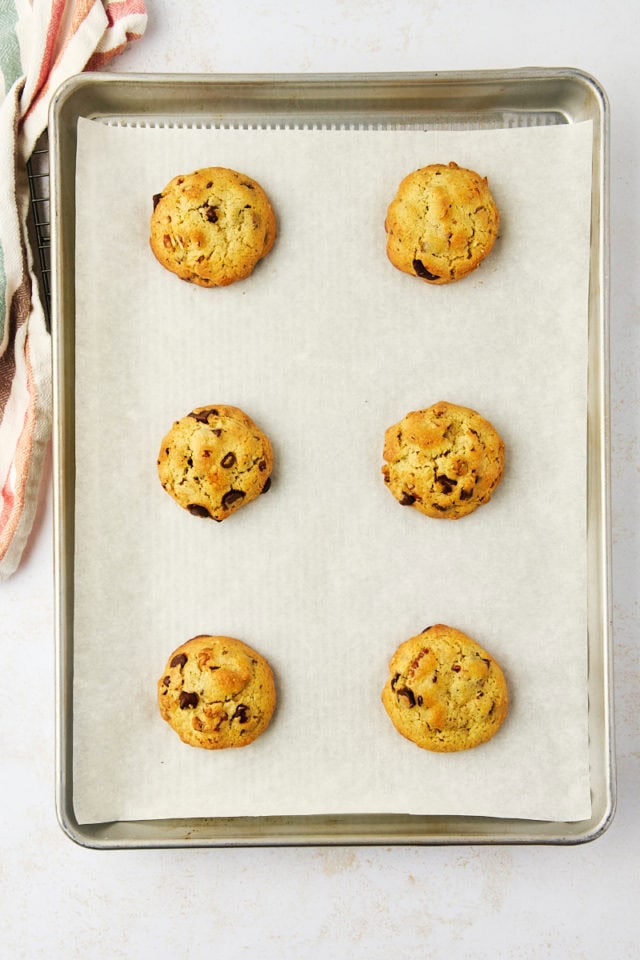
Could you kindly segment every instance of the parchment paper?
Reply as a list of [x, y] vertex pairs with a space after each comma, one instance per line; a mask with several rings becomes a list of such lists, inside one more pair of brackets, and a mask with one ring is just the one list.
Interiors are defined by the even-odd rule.
[[[77, 199], [75, 669], [73, 703], [75, 811], [79, 822], [172, 817], [366, 812], [453, 814], [559, 820], [585, 819], [590, 815], [587, 715], [585, 484], [587, 325], [592, 124], [472, 132], [118, 127], [81, 119], [78, 134]], [[496, 738], [473, 750], [450, 755], [425, 752], [397, 735], [379, 701], [389, 659], [398, 644], [436, 621], [457, 626], [490, 650], [508, 675], [511, 712]], [[278, 244], [248, 280], [223, 289], [205, 290], [180, 281], [159, 266], [147, 246], [152, 197], [175, 175], [207, 165], [231, 166], [256, 178], [268, 192], [279, 217]], [[400, 507], [385, 488], [380, 471], [384, 430], [406, 413], [443, 399], [473, 407], [493, 422], [507, 443], [506, 475], [491, 503], [459, 521], [437, 521]], [[428, 286], [395, 270], [385, 257], [385, 210], [404, 174], [422, 165], [452, 160], [486, 174], [502, 215], [500, 238], [490, 258], [470, 277], [445, 287]], [[155, 684], [172, 649], [199, 632], [238, 636], [266, 655], [277, 674], [278, 711], [265, 735], [245, 749], [209, 752], [185, 746], [157, 713]], [[277, 460], [271, 491], [220, 525], [190, 516], [165, 495], [155, 473], [160, 440], [172, 422], [196, 405], [230, 403], [245, 409], [271, 437]]]

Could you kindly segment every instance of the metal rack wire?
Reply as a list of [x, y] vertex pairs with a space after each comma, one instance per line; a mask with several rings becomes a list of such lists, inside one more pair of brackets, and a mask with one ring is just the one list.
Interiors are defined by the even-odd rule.
[[48, 138], [45, 131], [27, 163], [27, 173], [30, 191], [31, 213], [31, 225], [34, 236], [34, 268], [40, 284], [42, 300], [48, 325], [50, 326], [51, 312], [51, 251], [49, 157]]

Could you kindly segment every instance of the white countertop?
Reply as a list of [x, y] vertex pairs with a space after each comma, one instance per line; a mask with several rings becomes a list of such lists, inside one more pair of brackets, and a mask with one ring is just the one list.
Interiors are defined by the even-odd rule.
[[0, 904], [2, 957], [92, 958], [187, 957], [342, 958], [377, 960], [390, 956], [600, 960], [636, 958], [640, 941], [638, 858], [640, 853], [638, 676], [639, 464], [639, 366], [640, 86], [634, 0], [552, 2], [548, 0], [495, 0], [490, 6], [465, 0], [361, 0], [320, 2], [197, 0], [182, 4], [160, 0], [148, 3], [150, 19], [146, 36], [112, 64], [113, 72], [367, 72], [484, 69], [530, 66], [577, 67], [594, 75], [606, 89], [611, 103], [612, 273], [611, 317], [612, 514], [618, 809], [611, 827], [594, 842], [576, 846], [499, 846], [156, 850], [99, 852], [73, 845], [57, 824], [54, 800], [54, 682], [51, 477], [49, 465], [32, 541], [20, 570], [0, 590], [5, 693], [0, 699], [0, 754], [3, 814], [0, 829]]

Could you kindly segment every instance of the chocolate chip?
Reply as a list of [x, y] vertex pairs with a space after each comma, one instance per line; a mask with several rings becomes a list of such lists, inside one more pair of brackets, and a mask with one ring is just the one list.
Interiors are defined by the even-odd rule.
[[183, 667], [186, 663], [188, 658], [185, 653], [180, 653], [173, 657], [170, 663], [170, 667]]
[[261, 491], [261, 495], [265, 493], [270, 489], [271, 485], [271, 477], [268, 477]]
[[447, 494], [451, 493], [453, 487], [457, 486], [457, 481], [444, 475], [436, 475], [435, 480], [442, 488], [444, 493]]
[[464, 501], [471, 499], [473, 492], [472, 490], [467, 490], [463, 488], [459, 494], [459, 500]]
[[265, 460], [261, 460], [258, 464], [259, 471], [262, 472], [267, 468], [267, 464]]
[[213, 185], [213, 183], [212, 181], [208, 181], [206, 185], [206, 189], [210, 189]]
[[440, 505], [436, 503], [433, 503], [432, 506], [435, 509], [441, 512], [447, 512], [448, 508], [445, 506]]
[[169, 677], [168, 675], [164, 677], [162, 682], [165, 687], [169, 686], [170, 682], [170, 675]]
[[155, 210], [159, 202], [162, 197], [162, 193], [158, 193], [158, 194], [153, 195], [153, 209]]
[[395, 690], [395, 687], [399, 678], [400, 678], [400, 673], [396, 673], [392, 679], [390, 683], [391, 689]]
[[227, 510], [231, 505], [239, 500], [244, 499], [245, 495], [244, 491], [232, 488], [224, 494], [222, 498], [222, 507]]
[[455, 672], [458, 673], [461, 671], [461, 666], [457, 664], [453, 664], [451, 669]]
[[199, 701], [198, 693], [192, 692], [181, 691], [179, 699], [179, 703], [180, 709], [184, 709], [196, 707]]
[[416, 497], [408, 493], [404, 492], [402, 498], [399, 502], [402, 505], [411, 505], [415, 503]]
[[404, 687], [395, 691], [398, 697], [405, 697], [408, 701], [410, 707], [414, 707], [416, 703], [415, 696], [412, 690], [408, 687]]
[[413, 259], [413, 267], [416, 274], [417, 275], [425, 279], [433, 281], [440, 279], [440, 277], [429, 272], [422, 262], [418, 259]]
[[249, 707], [245, 704], [238, 704], [234, 713], [231, 718], [233, 720], [238, 719], [240, 724], [246, 724], [249, 720]]
[[218, 222], [217, 207], [206, 207], [205, 217], [208, 222], [214, 223]]
[[423, 705], [423, 699], [421, 695], [418, 695], [417, 700], [418, 707]]
[[186, 509], [193, 515], [199, 517], [208, 518], [212, 517], [207, 508], [199, 504], [189, 504]]
[[194, 411], [189, 414], [189, 416], [199, 422], [208, 423], [208, 419], [209, 415], [219, 416], [219, 411], [213, 407], [208, 409], [204, 409], [200, 411]]
[[236, 462], [236, 457], [233, 452], [229, 451], [225, 455], [220, 462], [221, 466], [226, 469], [232, 467]]
[[241, 185], [246, 186], [248, 189], [253, 190], [254, 190], [254, 185], [251, 183], [243, 181], [241, 181]]

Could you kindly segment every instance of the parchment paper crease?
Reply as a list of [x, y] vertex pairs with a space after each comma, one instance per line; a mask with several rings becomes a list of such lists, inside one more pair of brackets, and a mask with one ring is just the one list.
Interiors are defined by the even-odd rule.
[[[76, 532], [74, 678], [74, 801], [79, 822], [172, 817], [367, 812], [454, 814], [561, 820], [590, 816], [587, 716], [585, 486], [587, 319], [592, 124], [471, 132], [127, 128], [81, 119], [78, 132], [76, 296]], [[490, 744], [451, 756], [424, 752], [395, 733], [379, 701], [389, 658], [400, 642], [436, 621], [465, 630], [494, 654], [510, 681], [511, 711], [503, 728]], [[147, 246], [151, 199], [173, 176], [207, 165], [231, 166], [260, 180], [278, 213], [279, 236], [274, 250], [247, 281], [208, 291], [182, 282], [159, 267]], [[444, 399], [476, 408], [493, 422], [507, 443], [506, 477], [491, 503], [459, 521], [436, 521], [399, 506], [384, 487], [380, 471], [384, 429], [410, 411]], [[266, 654], [276, 672], [280, 703], [268, 733], [243, 750], [208, 752], [186, 747], [158, 716], [155, 687], [169, 653], [186, 638], [204, 632], [236, 635]], [[486, 174], [502, 214], [500, 238], [491, 256], [471, 277], [446, 287], [430, 287], [397, 271], [386, 260], [383, 221], [400, 178], [418, 166], [451, 160]], [[219, 525], [180, 510], [161, 488], [155, 472], [159, 443], [169, 425], [195, 405], [238, 404], [270, 434], [278, 458], [270, 493]]]

